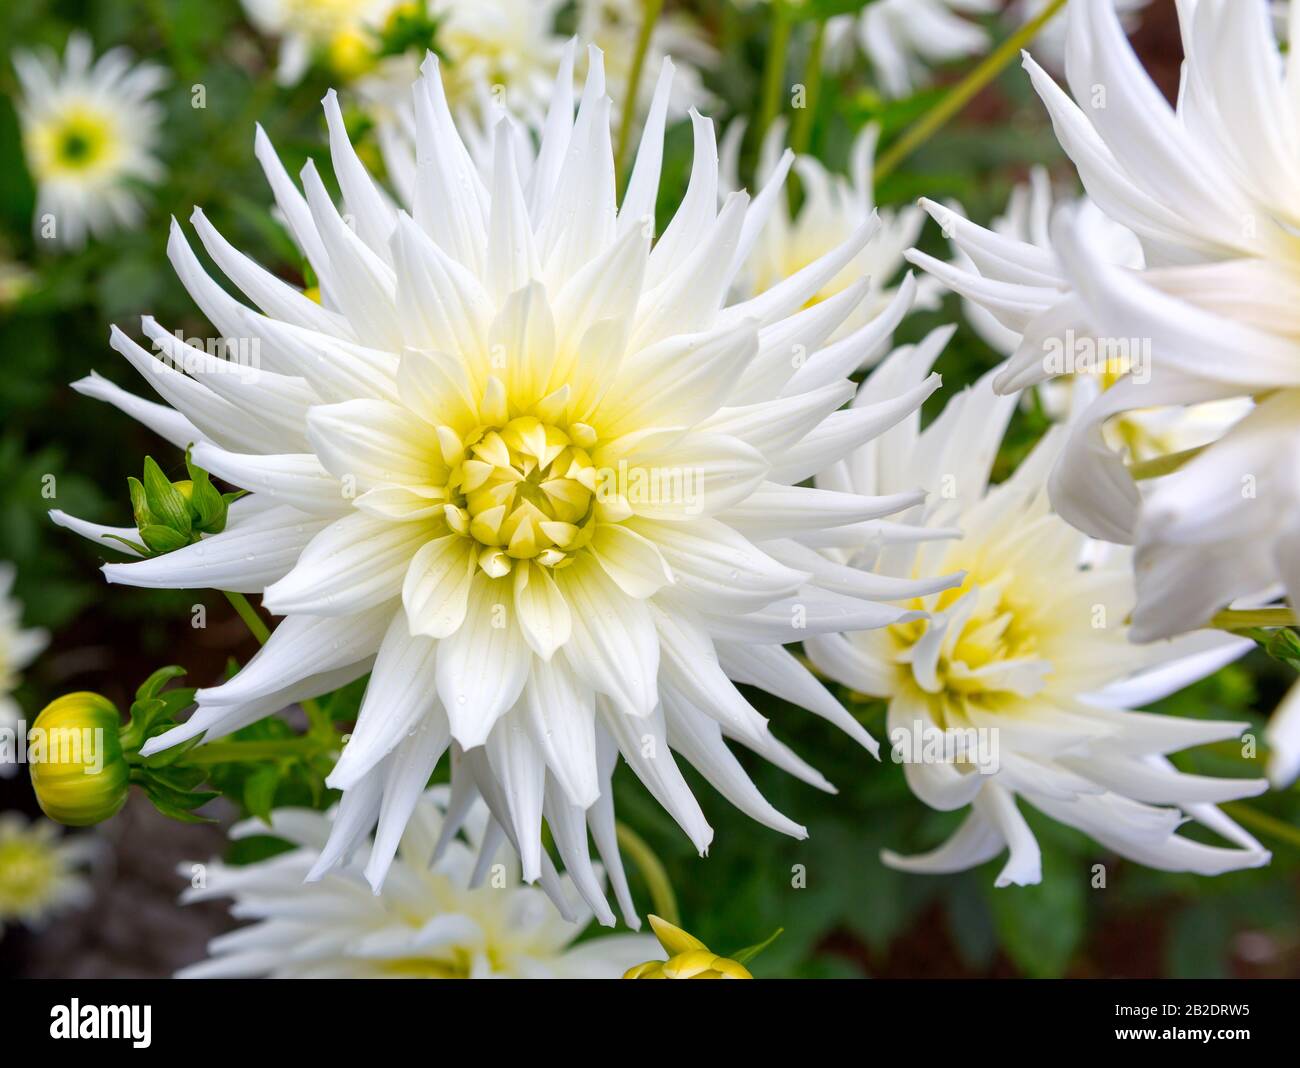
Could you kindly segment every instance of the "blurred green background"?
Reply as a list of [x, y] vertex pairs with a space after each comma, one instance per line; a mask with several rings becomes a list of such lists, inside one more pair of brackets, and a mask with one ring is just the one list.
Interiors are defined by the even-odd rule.
[[[47, 521], [50, 506], [113, 525], [130, 522], [125, 480], [150, 452], [173, 474], [182, 457], [122, 415], [67, 388], [92, 369], [134, 390], [133, 374], [106, 344], [110, 322], [137, 336], [141, 312], [198, 337], [210, 332], [165, 262], [166, 221], [199, 205], [234, 244], [295, 284], [303, 281], [293, 248], [268, 213], [270, 198], [252, 153], [254, 121], [264, 124], [291, 174], [312, 154], [324, 163], [325, 127], [319, 104], [331, 76], [316, 68], [294, 89], [273, 83], [274, 45], [250, 28], [236, 0], [21, 0], [0, 10], [0, 257], [32, 271], [29, 291], [0, 310], [0, 559], [16, 563], [26, 622], [53, 630], [52, 647], [28, 672], [18, 697], [29, 720], [51, 697], [71, 689], [98, 689], [124, 707], [135, 684], [161, 663], [183, 663], [195, 684], [206, 684], [254, 646], [224, 601], [209, 594], [107, 588], [96, 571], [107, 555]], [[1268, 821], [1247, 825], [1275, 852], [1272, 867], [1212, 879], [1155, 873], [1120, 860], [1069, 829], [1027, 813], [1044, 849], [1044, 882], [1037, 888], [993, 890], [995, 864], [955, 877], [912, 877], [886, 869], [877, 858], [882, 846], [911, 853], [946, 838], [960, 815], [934, 813], [910, 796], [897, 765], [873, 762], [821, 721], [760, 695], [751, 695], [779, 733], [841, 789], [830, 798], [743, 754], [741, 759], [772, 803], [809, 826], [810, 841], [794, 843], [749, 821], [696, 779], [697, 793], [717, 836], [703, 861], [629, 773], [617, 778], [618, 812], [663, 858], [679, 896], [685, 926], [720, 953], [757, 942], [781, 926], [785, 932], [752, 966], [761, 976], [1300, 976], [1300, 921], [1297, 914], [1300, 796], [1294, 788], [1250, 803]], [[149, 193], [149, 222], [73, 254], [51, 254], [31, 236], [34, 196], [17, 129], [11, 48], [48, 45], [61, 52], [70, 30], [88, 30], [99, 52], [118, 43], [171, 69], [160, 155], [168, 178]], [[136, 800], [104, 833], [116, 858], [96, 873], [101, 900], [54, 935], [11, 931], [0, 942], [0, 975], [162, 974], [194, 958], [204, 938], [230, 923], [218, 910], [176, 910], [173, 859], [221, 851], [226, 843], [214, 828], [169, 825]], [[904, 205], [919, 195], [958, 199], [976, 221], [989, 221], [1030, 166], [1042, 162], [1066, 183], [1072, 173], [1023, 74], [1015, 64], [876, 191], [881, 205]], [[939, 85], [886, 104], [862, 64], [827, 77], [813, 118], [811, 150], [841, 169], [854, 132], [869, 119], [882, 122], [886, 143], [962, 76], [960, 64], [939, 72]], [[713, 0], [667, 5], [694, 14], [722, 52], [716, 68], [704, 72], [719, 127], [754, 108], [771, 23], [763, 5], [739, 12]], [[1286, 669], [1259, 652], [1159, 707], [1184, 716], [1250, 720], [1258, 729], [1291, 680]], [[1176, 87], [1179, 50], [1172, 0], [1155, 0], [1133, 42], [1166, 90]], [[992, 365], [995, 355], [964, 325], [940, 362], [946, 386], [933, 405]], [[679, 124], [669, 134], [661, 207], [680, 197], [690, 165], [690, 130]], [[1239, 749], [1228, 745], [1178, 759], [1185, 770], [1244, 775]], [[1027, 411], [1018, 416], [999, 469], [1009, 471], [1043, 429], [1041, 418]], [[899, 335], [909, 341], [961, 313], [950, 297], [939, 311], [912, 315]], [[146, 903], [171, 934], [114, 937]], [[37, 811], [22, 777], [0, 781], [0, 807]], [[797, 25], [789, 58], [794, 78], [808, 46], [805, 28]], [[861, 703], [852, 706], [879, 737], [884, 708]], [[191, 605], [207, 600], [209, 627], [191, 627]], [[931, 226], [922, 245], [941, 256], [945, 245]], [[191, 108], [191, 87], [206, 86], [207, 108]], [[1106, 867], [1106, 888], [1090, 885], [1097, 862]], [[348, 115], [354, 134], [366, 143], [365, 122]], [[56, 499], [41, 494], [46, 475], [55, 477]]]

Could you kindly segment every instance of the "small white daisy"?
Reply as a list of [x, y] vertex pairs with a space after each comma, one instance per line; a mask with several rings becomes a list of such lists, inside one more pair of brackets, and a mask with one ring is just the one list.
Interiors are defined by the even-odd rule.
[[181, 864], [180, 875], [198, 884], [182, 894], [183, 903], [232, 897], [231, 915], [252, 923], [209, 943], [210, 959], [183, 969], [178, 978], [251, 977], [290, 978], [426, 978], [617, 979], [631, 966], [658, 952], [654, 937], [637, 935], [602, 936], [574, 944], [592, 918], [565, 881], [567, 919], [541, 891], [521, 884], [517, 859], [494, 857], [499, 844], [482, 849], [490, 821], [485, 807], [477, 804], [457, 836], [443, 818], [449, 797], [445, 788], [432, 788], [417, 802], [402, 837], [398, 855], [381, 893], [373, 893], [357, 863], [348, 863], [316, 882], [304, 882], [330, 832], [330, 816], [307, 809], [276, 809], [268, 824], [253, 819], [231, 829], [232, 839], [270, 834], [293, 843], [294, 850], [245, 866]]
[[153, 98], [166, 79], [165, 69], [149, 62], [133, 65], [126, 49], [114, 48], [95, 61], [89, 37], [76, 32], [69, 37], [61, 66], [55, 54], [15, 51], [13, 60], [23, 94], [18, 106], [28, 167], [37, 186], [36, 236], [68, 249], [82, 246], [90, 233], [97, 237], [137, 224], [142, 217], [140, 186], [158, 182], [164, 171], [153, 153], [163, 112]]

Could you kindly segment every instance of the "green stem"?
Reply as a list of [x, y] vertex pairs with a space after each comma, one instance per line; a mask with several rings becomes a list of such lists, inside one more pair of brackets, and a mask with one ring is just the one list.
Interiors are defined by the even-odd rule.
[[664, 0], [643, 0], [643, 18], [637, 40], [623, 100], [615, 160], [616, 174], [624, 175], [626, 157], [630, 147], [631, 131], [634, 121], [642, 74], [655, 22], [661, 13]]
[[897, 168], [899, 164], [964, 108], [967, 103], [995, 78], [1056, 14], [1064, 8], [1067, 0], [1053, 0], [1037, 17], [1026, 23], [959, 82], [929, 111], [903, 133], [876, 162], [874, 175], [877, 182]]
[[251, 632], [260, 644], [265, 644], [270, 635], [270, 630], [252, 606], [244, 594], [230, 591], [222, 591], [224, 595]]
[[797, 111], [793, 124], [789, 147], [797, 154], [804, 154], [808, 149], [814, 124], [816, 105], [821, 87], [826, 24], [824, 20], [819, 20], [816, 25], [808, 56], [804, 77], [805, 95], [802, 108]]
[[1141, 480], [1160, 477], [1173, 473], [1202, 452], [1207, 446], [1199, 446], [1193, 448], [1131, 464], [1128, 469], [1132, 479]]
[[761, 145], [764, 135], [778, 114], [782, 94], [787, 52], [792, 25], [784, 0], [773, 0], [771, 29], [763, 77], [760, 118], [755, 132], [756, 142]]
[[676, 926], [680, 926], [680, 915], [675, 896], [665, 868], [650, 846], [626, 824], [618, 820], [616, 824], [617, 839], [620, 849], [631, 857], [649, 888], [655, 914]]
[[1207, 625], [1211, 628], [1228, 631], [1238, 631], [1256, 628], [1276, 628], [1296, 626], [1298, 622], [1295, 614], [1290, 608], [1270, 608], [1253, 610], [1224, 610], [1214, 615]]
[[1267, 836], [1271, 836], [1293, 847], [1300, 849], [1300, 829], [1293, 826], [1271, 815], [1257, 810], [1250, 806], [1240, 802], [1228, 802], [1220, 806], [1227, 814], [1249, 828], [1256, 830]]

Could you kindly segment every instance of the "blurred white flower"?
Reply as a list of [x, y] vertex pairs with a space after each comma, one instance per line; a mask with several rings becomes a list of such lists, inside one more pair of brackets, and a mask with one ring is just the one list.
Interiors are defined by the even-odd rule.
[[860, 14], [833, 16], [827, 23], [827, 62], [833, 70], [848, 64], [856, 45], [872, 64], [877, 87], [887, 97], [903, 97], [930, 84], [932, 66], [983, 53], [990, 45], [990, 35], [980, 24], [966, 17], [993, 14], [1001, 9], [1001, 0], [873, 0]]
[[[638, 89], [637, 114], [642, 116], [650, 105], [655, 87], [651, 72], [659, 70], [665, 58], [671, 55], [676, 71], [668, 100], [668, 113], [671, 118], [684, 117], [692, 107], [708, 108], [713, 99], [704, 87], [701, 71], [715, 65], [718, 56], [695, 18], [684, 10], [662, 11], [651, 33]], [[620, 116], [641, 28], [644, 6], [643, 0], [578, 0], [578, 35], [581, 40], [593, 43], [604, 52], [608, 89], [614, 102], [614, 118]]]
[[[1144, 642], [1202, 626], [1225, 606], [1256, 607], [1285, 590], [1294, 603], [1300, 596], [1300, 490], [1292, 472], [1300, 424], [1300, 126], [1295, 59], [1281, 54], [1265, 4], [1216, 0], [1179, 4], [1187, 60], [1179, 103], [1172, 108], [1142, 68], [1108, 0], [1078, 0], [1069, 7], [1067, 78], [1074, 100], [1030, 58], [1025, 65], [1093, 202], [1108, 219], [1136, 233], [1142, 249], [1142, 264], [1112, 263], [1084, 213], [1064, 209], [1053, 222], [1052, 254], [1016, 262], [1019, 251], [1009, 253], [1014, 269], [1037, 271], [1056, 294], [1050, 302], [1025, 307], [1024, 341], [997, 382], [998, 389], [1019, 390], [1055, 373], [1042, 347], [1078, 321], [1096, 338], [1150, 349], [1149, 374], [1129, 376], [1104, 392], [1075, 423], [1051, 483], [1054, 506], [1073, 525], [1094, 536], [1135, 547], [1137, 591], [1132, 637]], [[1257, 401], [1246, 416], [1171, 474], [1136, 482], [1103, 431], [1109, 419], [1128, 410], [1248, 398]], [[1289, 782], [1300, 770], [1300, 689], [1281, 707], [1269, 728], [1274, 781]], [[992, 281], [977, 299], [987, 307], [1012, 304], [1024, 289]]]
[[[1048, 21], [1039, 31], [1029, 48], [1037, 60], [1054, 70], [1062, 70], [1066, 57], [1067, 19], [1063, 12]], [[1131, 32], [1139, 26], [1141, 13], [1149, 4], [1151, 0], [1110, 0], [1121, 17], [1126, 31]], [[1014, 0], [1009, 9], [1010, 16], [1023, 25], [1040, 14], [1052, 0]]]
[[153, 152], [163, 111], [152, 98], [167, 78], [164, 68], [152, 63], [132, 64], [129, 51], [116, 47], [95, 60], [90, 38], [76, 32], [69, 37], [61, 65], [55, 53], [16, 50], [12, 57], [23, 95], [17, 103], [28, 167], [38, 188], [34, 231], [38, 238], [65, 248], [81, 248], [89, 234], [102, 238], [113, 231], [137, 224], [143, 217], [139, 187], [159, 180], [164, 172]]
[[92, 896], [90, 884], [77, 870], [95, 855], [95, 840], [89, 836], [62, 836], [56, 824], [46, 820], [29, 820], [19, 812], [0, 812], [0, 935], [8, 923], [19, 923], [37, 929], [58, 911], [87, 904]]
[[[540, 832], [544, 817], [571, 879], [603, 924], [614, 919], [591, 873], [586, 822], [613, 877], [617, 869], [609, 778], [619, 752], [703, 854], [713, 834], [672, 756], [679, 751], [733, 803], [773, 829], [806, 834], [761, 797], [723, 740], [728, 737], [823, 790], [831, 786], [777, 739], [731, 680], [752, 683], [830, 720], [871, 750], [876, 743], [783, 647], [819, 632], [887, 626], [911, 614], [879, 602], [867, 585], [825, 584], [804, 568], [804, 543], [844, 526], [893, 535], [881, 518], [922, 500], [919, 491], [872, 498], [800, 486], [814, 473], [916, 408], [939, 386], [935, 375], [875, 407], [836, 411], [854, 392], [847, 377], [895, 326], [911, 294], [900, 293], [890, 311], [831, 345], [826, 341], [870, 294], [866, 280], [810, 304], [874, 236], [874, 222], [859, 226], [823, 257], [750, 300], [728, 303], [733, 281], [780, 195], [790, 155], [755, 198], [738, 191], [718, 207], [718, 160], [711, 122], [696, 115], [693, 175], [671, 224], [652, 240], [671, 67], [665, 63], [621, 208], [616, 202], [608, 99], [597, 49], [574, 122], [569, 47], [526, 183], [515, 157], [518, 133], [507, 120], [493, 128], [494, 166], [483, 181], [452, 119], [433, 56], [415, 93], [418, 149], [409, 216], [375, 187], [348, 142], [335, 96], [325, 98], [333, 165], [355, 230], [342, 220], [312, 162], [303, 170], [304, 198], [260, 131], [256, 148], [291, 231], [320, 284], [319, 305], [233, 249], [197, 209], [191, 219], [209, 255], [262, 312], [238, 302], [210, 278], [174, 224], [168, 252], [184, 284], [224, 337], [258, 346], [253, 377], [181, 341], [150, 317], [143, 324], [167, 365], [115, 328], [111, 343], [171, 405], [148, 403], [94, 376], [77, 387], [129, 411], [218, 476], [255, 492], [232, 506], [226, 531], [161, 557], [105, 567], [110, 582], [264, 593], [264, 606], [286, 619], [238, 676], [198, 694], [198, 709], [186, 724], [147, 744], [150, 753], [203, 733], [211, 741], [292, 703], [372, 673], [357, 724], [328, 782], [345, 792], [333, 833], [314, 870], [321, 875], [348, 857], [379, 821], [366, 876], [380, 888], [419, 790], [450, 748], [454, 791], [481, 795], [522, 858], [524, 877], [561, 896]], [[56, 512], [53, 519], [93, 538], [105, 530]]]
[[11, 695], [20, 682], [21, 673], [48, 644], [48, 634], [42, 629], [23, 630], [21, 626], [22, 606], [11, 596], [16, 573], [12, 564], [0, 563], [0, 726], [13, 726], [21, 719], [21, 711]]
[[[530, 126], [541, 127], [567, 40], [555, 32], [556, 13], [563, 0], [422, 0], [426, 12], [437, 21], [437, 46], [448, 62], [444, 74], [445, 93], [458, 122], [473, 118], [485, 122], [493, 108], [506, 108]], [[414, 115], [411, 104], [411, 85], [419, 76], [419, 58], [409, 53], [382, 59], [356, 83], [357, 92], [380, 127], [381, 139], [401, 135], [408, 146], [414, 146]]]
[[294, 85], [300, 81], [314, 59], [325, 60], [338, 75], [351, 77], [369, 70], [374, 62], [378, 34], [393, 11], [402, 5], [400, 0], [242, 0], [250, 22], [261, 34], [280, 39], [276, 79], [282, 85]]
[[[918, 480], [934, 491], [929, 502], [899, 517], [917, 528], [912, 544], [839, 543], [835, 567], [871, 567], [870, 581], [925, 581], [957, 571], [965, 575], [961, 586], [920, 597], [914, 604], [931, 615], [871, 632], [810, 637], [806, 645], [810, 657], [825, 673], [858, 692], [888, 699], [888, 734], [914, 793], [937, 810], [974, 809], [950, 840], [932, 853], [908, 858], [885, 854], [886, 863], [904, 870], [935, 873], [964, 870], [1010, 850], [997, 885], [1036, 883], [1041, 879], [1040, 849], [1016, 803], [1017, 797], [1128, 858], [1157, 869], [1211, 874], [1268, 863], [1269, 853], [1214, 805], [1265, 791], [1264, 780], [1220, 779], [1179, 773], [1165, 755], [1191, 746], [1237, 737], [1247, 725], [1130, 712], [1205, 676], [1252, 648], [1249, 641], [1205, 630], [1144, 647], [1128, 643], [1125, 622], [1134, 600], [1129, 551], [1092, 543], [1050, 511], [1045, 482], [1065, 429], [1054, 428], [1008, 480], [990, 488], [989, 475], [1016, 398], [995, 396], [988, 377], [955, 398], [923, 432], [915, 413], [820, 476], [816, 484], [838, 492], [883, 493]], [[921, 380], [952, 331], [944, 327], [917, 346], [898, 349], [865, 382], [855, 403], [869, 407]], [[1204, 845], [1176, 832], [1189, 817], [1214, 830], [1236, 848]]]
[[313, 810], [286, 808], [274, 811], [269, 824], [254, 819], [231, 828], [232, 839], [270, 834], [292, 843], [292, 850], [255, 863], [232, 867], [215, 860], [203, 865], [181, 864], [179, 874], [193, 881], [196, 866], [203, 872], [201, 884], [183, 892], [182, 903], [230, 897], [232, 916], [254, 922], [210, 942], [210, 958], [181, 970], [178, 978], [429, 978], [613, 979], [659, 948], [653, 937], [637, 935], [602, 936], [573, 945], [592, 917], [563, 879], [568, 918], [540, 891], [522, 885], [516, 858], [496, 859], [500, 840], [483, 850], [490, 819], [482, 805], [474, 806], [459, 835], [445, 819], [448, 797], [445, 787], [427, 791], [413, 809], [383, 892], [373, 894], [357, 863], [348, 863], [318, 881], [304, 882], [331, 830], [331, 817]]
[[[800, 155], [792, 165], [800, 180], [803, 199], [798, 212], [792, 216], [786, 197], [778, 198], [770, 218], [737, 278], [737, 293], [750, 297], [788, 278], [837, 247], [844, 235], [877, 218], [880, 224], [876, 237], [808, 302], [810, 306], [846, 290], [863, 279], [869, 280], [868, 297], [838, 330], [843, 335], [879, 315], [896, 297], [905, 250], [916, 240], [925, 217], [922, 210], [914, 205], [898, 209], [876, 209], [872, 173], [879, 130], [874, 124], [864, 127], [855, 139], [850, 154], [848, 178], [831, 172], [818, 158]], [[781, 165], [787, 125], [779, 118], [764, 136], [755, 180], [762, 186]], [[745, 123], [737, 121], [726, 131], [721, 152], [724, 190], [740, 187], [735, 170]], [[917, 288], [916, 307], [933, 308], [940, 287], [927, 277]], [[887, 337], [874, 355], [880, 357], [887, 349]]]

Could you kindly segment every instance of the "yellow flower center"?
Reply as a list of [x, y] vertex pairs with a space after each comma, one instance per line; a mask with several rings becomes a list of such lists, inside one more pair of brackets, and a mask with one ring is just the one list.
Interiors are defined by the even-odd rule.
[[463, 442], [452, 443], [453, 462], [448, 483], [448, 523], [459, 533], [467, 535], [484, 547], [478, 562], [494, 578], [510, 572], [513, 560], [532, 560], [552, 568], [568, 563], [569, 554], [588, 543], [594, 531], [594, 506], [598, 472], [586, 449], [595, 441], [594, 431], [580, 423], [564, 429], [527, 414], [512, 419], [499, 427], [480, 427]]
[[109, 116], [90, 108], [74, 106], [38, 125], [28, 134], [33, 169], [38, 180], [71, 176], [83, 176], [109, 168], [117, 157], [117, 140], [115, 128]]
[[[1010, 590], [1011, 574], [1003, 572], [990, 580], [978, 582], [969, 574], [961, 586], [941, 592], [928, 607], [931, 618], [893, 625], [889, 630], [898, 647], [898, 659], [911, 683], [927, 695], [940, 727], [964, 726], [966, 708], [975, 704], [983, 711], [1008, 712], [1022, 699], [1042, 690], [1052, 665], [1040, 656], [1039, 639], [1033, 627], [1025, 624], [1025, 612]], [[921, 609], [927, 606], [919, 599], [912, 607]]]

